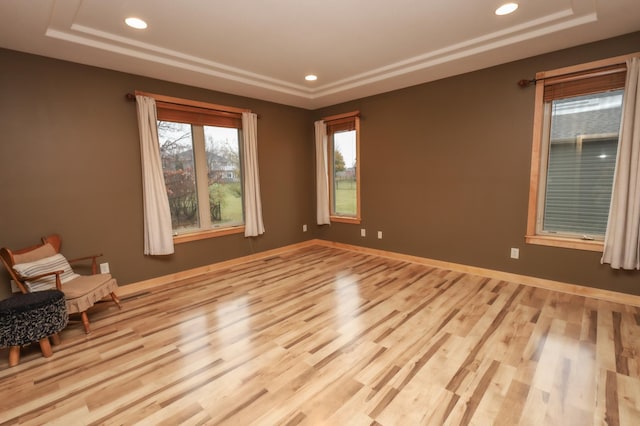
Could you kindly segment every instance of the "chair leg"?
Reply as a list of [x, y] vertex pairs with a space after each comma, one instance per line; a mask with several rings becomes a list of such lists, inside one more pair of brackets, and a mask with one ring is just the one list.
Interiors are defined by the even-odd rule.
[[121, 310], [122, 308], [119, 297], [114, 293], [116, 292], [111, 292], [111, 297], [113, 300], [117, 305]]
[[56, 333], [50, 336], [50, 340], [52, 345], [58, 345], [62, 342], [58, 333]]
[[90, 334], [91, 330], [90, 331], [90, 326], [88, 318], [86, 311], [81, 313], [82, 322], [84, 326], [86, 335], [87, 334]]
[[53, 354], [51, 346], [48, 337], [44, 337], [44, 338], [39, 340], [40, 347], [42, 352], [43, 356], [47, 358], [52, 356]]
[[20, 359], [20, 346], [11, 346], [9, 352], [9, 367], [12, 367], [18, 364]]

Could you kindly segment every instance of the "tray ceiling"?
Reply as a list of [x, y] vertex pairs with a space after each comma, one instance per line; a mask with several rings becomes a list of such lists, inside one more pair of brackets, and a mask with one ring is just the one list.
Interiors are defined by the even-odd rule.
[[[301, 1], [297, 0], [229, 1], [173, 0], [3, 0], [0, 4], [0, 47], [291, 105], [312, 109], [434, 80], [527, 57], [640, 30], [640, 2], [636, 0], [521, 0], [519, 9], [511, 15], [495, 16], [494, 11], [501, 1], [491, 0], [348, 0]], [[124, 25], [127, 16], [137, 16], [148, 23], [147, 30], [136, 30]], [[311, 73], [318, 76], [318, 81], [306, 82], [304, 76]]]

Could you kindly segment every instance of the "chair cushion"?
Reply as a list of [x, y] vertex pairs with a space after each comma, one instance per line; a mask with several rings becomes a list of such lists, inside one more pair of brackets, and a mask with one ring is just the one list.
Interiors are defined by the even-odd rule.
[[66, 299], [66, 305], [69, 313], [73, 313], [84, 312], [98, 301], [114, 292], [117, 288], [117, 284], [116, 280], [112, 278], [110, 274], [97, 274], [93, 275], [80, 275], [64, 284], [63, 289]]
[[13, 266], [14, 270], [27, 279], [25, 279], [25, 283], [30, 292], [55, 288], [55, 275], [48, 276], [35, 280], [29, 280], [28, 277], [50, 272], [58, 271], [62, 270], [63, 272], [60, 277], [63, 284], [80, 276], [74, 273], [65, 257], [61, 254], [55, 254], [49, 257], [26, 263], [18, 263]]
[[13, 259], [15, 264], [22, 263], [28, 263], [32, 262], [48, 257], [50, 257], [56, 254], [56, 251], [53, 246], [49, 243], [42, 246], [24, 253], [18, 254], [13, 254]]

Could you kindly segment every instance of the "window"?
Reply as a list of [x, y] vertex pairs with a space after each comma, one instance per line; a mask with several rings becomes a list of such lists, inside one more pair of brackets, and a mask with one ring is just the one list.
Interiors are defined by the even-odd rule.
[[626, 70], [625, 59], [620, 57], [588, 64], [536, 74], [536, 102], [529, 203], [528, 225], [526, 241], [530, 243], [597, 251], [601, 251], [607, 224], [616, 160]]
[[354, 112], [335, 116], [324, 118], [327, 127], [328, 145], [330, 201], [330, 219], [335, 222], [360, 223], [360, 195], [359, 162], [359, 112]]
[[158, 133], [162, 165], [168, 199], [175, 242], [188, 241], [218, 235], [244, 232], [241, 134], [242, 122], [239, 114], [191, 106], [156, 101]]

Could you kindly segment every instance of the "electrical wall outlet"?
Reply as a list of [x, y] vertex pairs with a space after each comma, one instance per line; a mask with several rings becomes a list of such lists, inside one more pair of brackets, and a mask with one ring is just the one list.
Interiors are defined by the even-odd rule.
[[377, 236], [378, 239], [382, 239], [382, 231], [378, 231]]
[[303, 224], [302, 229], [303, 232], [307, 232], [307, 224]]
[[362, 228], [361, 231], [361, 237], [366, 237], [366, 229]]
[[519, 248], [511, 248], [510, 257], [513, 259], [519, 259]]
[[100, 266], [100, 273], [101, 273], [105, 274], [110, 272], [109, 264], [106, 262], [104, 263], [102, 263], [98, 266]]

